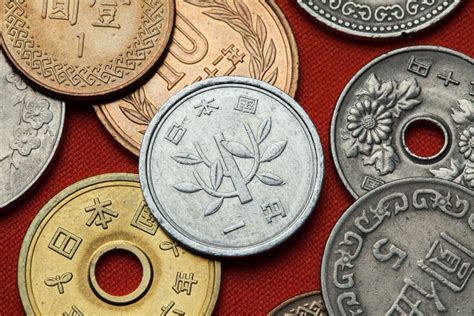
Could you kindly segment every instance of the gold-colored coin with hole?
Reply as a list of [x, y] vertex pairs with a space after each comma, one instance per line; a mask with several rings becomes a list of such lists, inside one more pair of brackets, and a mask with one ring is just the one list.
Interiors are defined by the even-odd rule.
[[174, 23], [174, 0], [33, 0], [4, 0], [1, 8], [4, 18], [2, 22], [3, 47], [14, 64], [30, 79], [41, 86], [54, 92], [73, 97], [96, 97], [115, 92], [128, 86], [140, 79], [155, 65], [165, 49], [171, 34]]
[[[23, 305], [28, 315], [114, 315], [119, 314], [140, 315], [211, 315], [219, 292], [221, 272], [219, 262], [201, 258], [187, 251], [163, 233], [144, 201], [137, 175], [125, 174], [108, 174], [83, 180], [65, 189], [43, 207], [28, 230], [21, 249], [18, 272], [19, 289]], [[113, 250], [128, 251], [140, 261], [143, 272], [141, 282], [133, 292], [123, 296], [111, 295], [101, 288], [96, 278], [96, 265], [103, 256]]]

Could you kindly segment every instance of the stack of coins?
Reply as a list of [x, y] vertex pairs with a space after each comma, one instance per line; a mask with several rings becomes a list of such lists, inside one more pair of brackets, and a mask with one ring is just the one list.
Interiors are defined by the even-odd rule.
[[[0, 76], [1, 109], [0, 158], [0, 210], [11, 210], [17, 201], [34, 194], [36, 182], [46, 173], [63, 136], [68, 134], [66, 106], [92, 106], [102, 124], [118, 143], [135, 156], [139, 174], [120, 173], [98, 174], [67, 186], [38, 211], [24, 238], [18, 261], [18, 290], [27, 315], [213, 315], [221, 285], [221, 259], [255, 256], [286, 243], [309, 219], [319, 200], [324, 178], [324, 150], [312, 119], [295, 99], [300, 67], [296, 41], [287, 19], [274, 1], [254, 0], [5, 0], [2, 5]], [[300, 294], [274, 308], [268, 315], [470, 315], [474, 310], [474, 288], [470, 279], [474, 272], [474, 59], [459, 52], [438, 46], [408, 46], [386, 53], [367, 64], [348, 82], [335, 107], [329, 132], [332, 159], [341, 181], [357, 201], [341, 216], [329, 235], [321, 262], [321, 285], [314, 284], [314, 292]], [[460, 0], [431, 1], [297, 0], [299, 7], [322, 23], [313, 26], [337, 31], [345, 41], [368, 39], [367, 46], [382, 39], [402, 37], [434, 25], [460, 5]], [[137, 288], [125, 295], [110, 294], [99, 282], [97, 271], [101, 261], [114, 251], [125, 251], [138, 260], [143, 273]], [[414, 125], [433, 126], [445, 137], [441, 149], [433, 155], [421, 155], [409, 145], [408, 134]]]

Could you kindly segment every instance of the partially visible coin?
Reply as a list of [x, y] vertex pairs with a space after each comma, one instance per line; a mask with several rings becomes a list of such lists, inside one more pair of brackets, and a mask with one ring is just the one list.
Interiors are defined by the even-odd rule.
[[0, 208], [4, 208], [24, 194], [38, 179], [45, 170], [56, 152], [61, 136], [64, 123], [64, 117], [65, 107], [63, 102], [47, 97], [34, 90], [25, 83], [17, 72], [13, 70], [6, 60], [2, 52], [0, 52], [0, 179]]
[[174, 0], [145, 0], [141, 1], [121, 0], [65, 0], [61, 1], [51, 0], [30, 1], [20, 0], [3, 1], [2, 8], [4, 18], [2, 22], [3, 47], [15, 65], [27, 76], [36, 83], [54, 92], [74, 97], [96, 97], [112, 93], [125, 88], [143, 77], [156, 63], [166, 46], [173, 28], [174, 14]]
[[[437, 177], [456, 182], [474, 190], [474, 62], [472, 58], [451, 50], [439, 47], [420, 46], [395, 50], [374, 60], [360, 70], [348, 84], [340, 97], [334, 113], [331, 128], [331, 141], [332, 153], [337, 169], [347, 188], [356, 198], [385, 183], [408, 177]], [[430, 157], [417, 156], [407, 145], [406, 140], [407, 131], [416, 124], [433, 123], [445, 137], [444, 145], [440, 152]]]
[[159, 220], [163, 228], [186, 246], [206, 254], [222, 256], [242, 256], [261, 252], [282, 242], [295, 232], [311, 214], [320, 193], [323, 175], [323, 154], [318, 135], [312, 122], [302, 108], [290, 97], [275, 87], [257, 80], [238, 77], [223, 77], [207, 80], [190, 86], [169, 100], [153, 120], [145, 135], [140, 156], [140, 178], [146, 199], [153, 213]]
[[[73, 185], [61, 192], [43, 207], [29, 228], [21, 249], [18, 272], [18, 284], [23, 305], [27, 314], [44, 315], [115, 315], [119, 314], [136, 315], [211, 315], [218, 296], [220, 284], [220, 263], [193, 255], [163, 233], [144, 201], [137, 175], [121, 174], [108, 174], [87, 179]], [[141, 283], [133, 292], [123, 296], [112, 295], [102, 289], [95, 276], [96, 265], [103, 255], [116, 249], [128, 251], [140, 261], [143, 272]]]
[[292, 298], [284, 302], [269, 313], [268, 316], [298, 316], [302, 315], [309, 316], [324, 316], [328, 315], [322, 299], [321, 293], [318, 291], [303, 294]]
[[298, 53], [293, 34], [283, 14], [273, 0], [201, 1], [176, 1], [176, 25], [169, 51], [157, 73], [147, 84], [123, 99], [107, 104], [94, 107], [99, 118], [116, 140], [133, 153], [138, 155], [144, 132], [153, 117], [161, 106], [172, 96], [186, 86], [203, 79], [219, 76], [233, 75], [250, 77], [268, 82], [293, 96], [296, 90], [298, 75]]
[[461, 0], [358, 0], [351, 1], [335, 0], [298, 0], [299, 5], [321, 22], [336, 30], [352, 35], [371, 38], [377, 38], [398, 37], [410, 33], [416, 32], [429, 27], [438, 22], [456, 8], [461, 2]]
[[470, 315], [474, 309], [474, 283], [472, 279], [474, 270], [474, 193], [465, 187], [445, 180], [421, 178], [410, 178], [390, 183], [362, 197], [351, 206], [339, 220], [330, 235], [324, 252], [321, 275], [323, 296], [329, 315]]

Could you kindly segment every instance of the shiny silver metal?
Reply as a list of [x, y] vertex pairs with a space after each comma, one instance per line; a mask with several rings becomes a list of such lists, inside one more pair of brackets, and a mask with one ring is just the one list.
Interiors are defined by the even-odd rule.
[[6, 60], [4, 54], [0, 51], [0, 161], [0, 209], [4, 208], [22, 196], [38, 179], [48, 166], [58, 146], [63, 128], [65, 107], [63, 102], [47, 97], [34, 90], [25, 83], [17, 71], [13, 70]]
[[140, 156], [140, 178], [146, 201], [163, 228], [183, 244], [197, 251], [213, 256], [241, 256], [255, 254], [271, 248], [284, 241], [299, 228], [312, 212], [320, 193], [323, 176], [323, 155], [319, 137], [313, 124], [302, 108], [290, 97], [275, 87], [254, 79], [234, 77], [225, 77], [203, 81], [188, 87], [169, 100], [153, 120], [145, 135]]
[[268, 315], [269, 316], [324, 316], [328, 315], [324, 304], [322, 299], [322, 295], [319, 291], [315, 291], [296, 296], [284, 302], [272, 310]]
[[461, 0], [356, 0], [349, 1], [338, 0], [298, 0], [298, 4], [316, 19], [330, 27], [337, 30], [351, 35], [370, 38], [383, 38], [398, 37], [427, 28], [437, 23], [455, 9], [461, 2]]
[[[346, 187], [354, 197], [360, 196], [377, 187], [392, 181], [409, 177], [436, 177], [456, 182], [474, 190], [474, 59], [445, 48], [429, 46], [420, 46], [400, 49], [378, 57], [359, 71], [347, 85], [340, 97], [334, 112], [331, 128], [331, 145], [333, 158], [338, 172]], [[415, 154], [409, 149], [405, 141], [406, 132], [409, 126], [421, 121], [432, 123], [439, 128], [445, 139], [443, 148], [432, 157], [422, 157]]]
[[446, 180], [421, 178], [408, 178], [387, 184], [363, 196], [352, 205], [338, 221], [330, 235], [325, 248], [321, 270], [321, 283], [324, 301], [329, 315], [471, 315], [474, 310], [474, 192], [462, 186]]

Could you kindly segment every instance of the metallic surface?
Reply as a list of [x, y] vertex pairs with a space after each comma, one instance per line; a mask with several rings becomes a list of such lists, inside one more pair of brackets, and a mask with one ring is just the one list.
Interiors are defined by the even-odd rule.
[[[27, 314], [46, 315], [115, 315], [120, 314], [147, 315], [156, 314], [169, 315], [182, 313], [188, 315], [211, 315], [218, 296], [220, 284], [220, 263], [195, 256], [185, 250], [164, 234], [150, 212], [144, 201], [137, 175], [127, 174], [108, 174], [87, 179], [73, 185], [61, 192], [43, 207], [29, 228], [21, 249], [18, 272], [18, 284], [23, 305]], [[121, 249], [130, 252], [137, 257], [143, 268], [142, 281], [136, 290], [128, 295], [116, 296], [107, 293], [101, 289], [95, 277], [96, 263], [102, 255], [114, 249]]]
[[323, 175], [323, 154], [318, 135], [312, 122], [302, 108], [290, 97], [273, 86], [257, 80], [238, 77], [223, 77], [203, 81], [188, 87], [168, 101], [153, 120], [145, 135], [140, 156], [140, 178], [146, 201], [164, 229], [186, 246], [209, 255], [226, 256], [242, 256], [258, 253], [281, 243], [297, 230], [311, 214], [320, 193]]
[[296, 296], [284, 302], [269, 313], [268, 316], [298, 316], [302, 315], [309, 316], [324, 316], [328, 315], [322, 299], [322, 295], [319, 291], [311, 292]]
[[198, 0], [194, 1], [176, 1], [176, 15], [175, 30], [168, 53], [154, 77], [147, 83], [129, 96], [111, 103], [95, 107], [98, 117], [115, 139], [134, 154], [138, 155], [144, 132], [150, 121], [161, 106], [172, 96], [186, 86], [203, 79], [218, 76], [233, 75], [250, 77], [269, 82], [292, 96], [296, 93], [298, 74], [298, 51], [292, 32], [285, 17], [273, 0], [245, 0], [236, 2], [229, 0], [225, 2], [215, 0], [209, 1]]
[[65, 110], [64, 103], [45, 96], [34, 90], [25, 83], [17, 72], [13, 70], [6, 60], [2, 52], [0, 52], [0, 189], [0, 208], [5, 207], [23, 195], [38, 179], [48, 166], [56, 151], [60, 140], [64, 123], [64, 114]]
[[[354, 197], [360, 196], [385, 183], [408, 177], [437, 177], [456, 182], [474, 190], [474, 59], [454, 51], [439, 47], [421, 46], [400, 49], [381, 56], [362, 68], [347, 85], [340, 97], [334, 113], [331, 128], [331, 141], [332, 153], [337, 170], [346, 187]], [[440, 152], [432, 157], [419, 157], [412, 153], [406, 145], [405, 139], [407, 127], [418, 122], [433, 122], [445, 136], [445, 143]]]
[[471, 315], [474, 308], [474, 283], [472, 279], [474, 266], [474, 193], [465, 187], [445, 180], [420, 178], [410, 178], [390, 183], [362, 197], [349, 208], [339, 220], [328, 239], [324, 253], [321, 272], [322, 290], [325, 304], [329, 315]]
[[174, 17], [174, 0], [145, 0], [141, 1], [121, 0], [94, 0], [90, 1], [68, 0], [63, 1], [49, 0], [32, 1], [18, 0], [5, 0], [2, 5], [3, 17], [2, 26], [3, 48], [16, 66], [33, 81], [45, 88], [60, 94], [76, 97], [96, 97], [112, 93], [125, 88], [140, 79], [155, 65], [165, 48], [172, 32]]
[[422, 30], [431, 26], [437, 23], [457, 7], [461, 2], [461, 0], [431, 0], [427, 1], [415, 0], [356, 0], [352, 1], [334, 0], [327, 1], [323, 0], [298, 0], [299, 5], [319, 21], [336, 30], [352, 35], [371, 38], [378, 38], [397, 37]]

